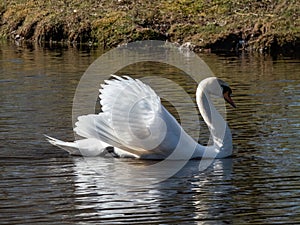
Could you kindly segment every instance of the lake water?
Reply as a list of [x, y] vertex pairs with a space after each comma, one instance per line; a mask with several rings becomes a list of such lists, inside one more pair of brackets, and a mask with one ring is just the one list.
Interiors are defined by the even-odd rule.
[[[127, 178], [130, 185], [132, 173], [129, 166], [146, 166], [155, 162], [139, 160], [126, 160], [111, 158], [90, 158], [72, 157], [46, 142], [43, 133], [65, 140], [73, 140], [72, 123], [72, 103], [77, 84], [88, 66], [103, 53], [98, 50], [55, 47], [18, 46], [13, 44], [0, 43], [0, 84], [1, 88], [0, 151], [0, 224], [152, 224], [300, 224], [300, 64], [300, 60], [287, 57], [272, 58], [268, 56], [242, 53], [234, 55], [201, 54], [200, 56], [209, 66], [215, 75], [230, 83], [233, 90], [233, 97], [237, 105], [237, 109], [227, 108], [227, 118], [233, 134], [234, 154], [231, 158], [214, 161], [205, 171], [198, 171], [199, 161], [195, 160], [189, 161], [184, 168], [170, 178], [158, 183], [136, 187], [116, 182], [120, 177], [120, 170]], [[122, 73], [134, 75], [164, 74], [193, 93], [196, 87], [195, 83], [187, 81], [182, 72], [164, 65], [146, 62], [124, 68]], [[133, 180], [142, 184], [156, 179], [150, 172], [139, 180]], [[208, 129], [202, 128], [198, 140], [204, 144], [208, 137]], [[167, 107], [176, 115], [173, 102], [165, 101]], [[187, 128], [192, 134], [194, 127], [193, 120], [189, 122]], [[183, 112], [190, 113], [189, 106], [185, 106]], [[97, 165], [98, 171], [92, 169], [90, 165]]]

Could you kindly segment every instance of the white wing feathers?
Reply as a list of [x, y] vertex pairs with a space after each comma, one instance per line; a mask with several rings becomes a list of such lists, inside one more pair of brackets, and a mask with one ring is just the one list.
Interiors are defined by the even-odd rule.
[[97, 138], [113, 146], [122, 148], [123, 149], [131, 149], [139, 152], [142, 151], [155, 149], [162, 141], [165, 137], [167, 128], [162, 118], [162, 108], [160, 99], [150, 87], [137, 79], [133, 79], [127, 76], [121, 77], [112, 75], [115, 79], [105, 81], [105, 84], [101, 85], [100, 93], [99, 97], [103, 112], [97, 115], [88, 115], [79, 117], [74, 130], [79, 135], [88, 138]]
[[120, 147], [121, 145], [119, 141], [115, 136], [114, 130], [113, 130], [108, 121], [107, 118], [104, 113], [101, 113], [97, 115], [95, 114], [91, 114], [78, 117], [78, 121], [75, 124], [75, 126], [74, 131], [79, 135], [86, 138], [95, 138], [103, 141], [104, 142], [116, 147]]
[[115, 107], [121, 107], [125, 108], [123, 112], [129, 112], [130, 109], [129, 106], [133, 107], [137, 104], [141, 103], [140, 101], [145, 100], [143, 103], [146, 103], [142, 106], [148, 106], [147, 113], [151, 112], [156, 112], [161, 109], [161, 104], [160, 99], [152, 89], [151, 87], [141, 82], [140, 80], [136, 79], [135, 80], [125, 75], [124, 78], [114, 75], [111, 76], [117, 79], [111, 80], [104, 80], [105, 84], [101, 85], [102, 89], [99, 90], [100, 94], [100, 103], [102, 106], [102, 111], [111, 113], [109, 114], [115, 113]]

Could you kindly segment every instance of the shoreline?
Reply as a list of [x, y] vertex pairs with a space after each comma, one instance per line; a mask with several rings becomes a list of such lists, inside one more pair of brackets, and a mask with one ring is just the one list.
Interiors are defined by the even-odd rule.
[[255, 52], [277, 54], [300, 54], [300, 21], [298, 13], [300, 9], [300, 3], [296, 0], [288, 2], [281, 0], [275, 2], [264, 0], [259, 1], [247, 0], [242, 2], [221, 0], [216, 3], [212, 1], [201, 1], [179, 0], [175, 1], [167, 0], [161, 1], [155, 0], [151, 2], [120, 0], [111, 0], [82, 2], [78, 0], [50, 1], [34, 0], [18, 0], [9, 2], [5, 1], [0, 4], [0, 15], [1, 19], [0, 38], [19, 41], [42, 43], [60, 43], [85, 44], [105, 48], [112, 48], [130, 42], [144, 40], [162, 40], [185, 45], [196, 52], [210, 51], [215, 52], [230, 52], [242, 50], [250, 52]]

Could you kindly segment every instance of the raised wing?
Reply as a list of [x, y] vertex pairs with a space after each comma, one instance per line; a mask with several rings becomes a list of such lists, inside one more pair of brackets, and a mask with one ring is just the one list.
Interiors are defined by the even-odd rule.
[[167, 129], [166, 123], [163, 119], [163, 115], [164, 111], [159, 98], [151, 88], [137, 79], [133, 79], [127, 76], [121, 77], [112, 75], [114, 79], [106, 80], [105, 84], [101, 85], [100, 94], [100, 103], [102, 106], [102, 112], [97, 115], [88, 115], [79, 117], [74, 131], [81, 136], [88, 138], [98, 138], [107, 143], [123, 149], [129, 149], [141, 152], [144, 151], [156, 149], [166, 137]]
[[102, 106], [102, 110], [115, 134], [115, 136], [124, 147], [139, 150], [151, 150], [157, 147], [163, 140], [166, 134], [166, 125], [161, 117], [162, 107], [159, 96], [158, 97], [152, 88], [137, 79], [133, 79], [127, 76], [121, 77], [112, 75], [115, 79], [105, 81], [105, 83], [100, 90], [100, 103]]

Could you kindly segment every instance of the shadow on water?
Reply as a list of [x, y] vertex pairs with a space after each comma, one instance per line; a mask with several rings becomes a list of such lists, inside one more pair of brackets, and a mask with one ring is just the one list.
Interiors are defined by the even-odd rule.
[[[87, 68], [101, 53], [95, 50], [57, 49], [30, 48], [0, 43], [0, 85], [1, 89], [0, 148], [0, 221], [4, 224], [30, 224], [35, 223], [58, 224], [82, 224], [86, 223], [109, 224], [147, 223], [156, 224], [290, 224], [300, 223], [299, 215], [300, 195], [299, 188], [300, 172], [299, 168], [300, 100], [300, 75], [299, 60], [281, 57], [274, 60], [270, 57], [244, 54], [229, 56], [199, 55], [211, 68], [215, 75], [230, 83], [233, 90], [233, 97], [237, 105], [237, 109], [227, 108], [227, 119], [233, 132], [234, 156], [230, 159], [217, 160], [205, 171], [198, 171], [199, 161], [191, 161], [179, 172], [172, 177], [159, 183], [140, 187], [133, 187], [130, 182], [144, 183], [157, 178], [150, 174], [145, 173], [142, 177], [136, 177], [132, 169], [146, 166], [153, 162], [107, 158], [73, 158], [45, 142], [42, 134], [47, 134], [66, 140], [73, 140], [71, 115], [73, 95], [80, 78]], [[173, 68], [146, 63], [124, 68], [125, 73], [136, 75], [140, 70], [145, 74], [156, 74], [162, 73], [175, 79], [193, 97], [196, 84], [184, 78], [184, 74]], [[208, 131], [200, 120], [201, 129], [199, 141], [204, 144], [208, 137]], [[189, 115], [191, 106], [186, 106], [181, 109]], [[194, 124], [190, 120], [189, 132], [193, 133]], [[167, 109], [175, 110], [171, 102]], [[127, 181], [126, 185], [122, 182], [117, 182], [123, 179]]]

